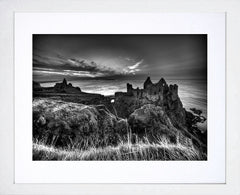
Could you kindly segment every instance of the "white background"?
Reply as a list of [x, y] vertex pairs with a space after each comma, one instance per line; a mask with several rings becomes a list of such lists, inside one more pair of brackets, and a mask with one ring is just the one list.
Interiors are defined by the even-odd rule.
[[[93, 14], [61, 13], [16, 13], [15, 16], [15, 182], [18, 183], [225, 183], [225, 71], [225, 14], [132, 14]], [[32, 161], [32, 48], [32, 34], [208, 34], [208, 149], [208, 161], [202, 161], [110, 161], [64, 161], [58, 162], [50, 161]]]
[[[0, 194], [46, 194], [50, 193], [59, 194], [137, 194], [232, 194], [240, 194], [239, 184], [240, 179], [239, 172], [239, 140], [238, 122], [239, 94], [238, 86], [239, 82], [239, 47], [240, 43], [239, 34], [239, 21], [240, 17], [239, 12], [239, 1], [216, 1], [212, 0], [200, 1], [145, 1], [141, 0], [128, 2], [124, 0], [122, 1], [88, 1], [84, 2], [80, 1], [66, 1], [52, 0], [51, 4], [47, 1], [0, 1], [0, 21], [1, 27], [0, 36], [1, 40], [0, 49], [1, 56], [0, 61], [0, 87], [1, 91], [0, 95], [1, 101], [0, 120], [1, 118], [0, 145], [1, 158], [0, 163]], [[227, 11], [227, 102], [227, 155], [226, 184], [207, 184], [189, 185], [143, 184], [145, 185], [131, 184], [126, 185], [120, 184], [103, 185], [97, 184], [53, 184], [49, 185], [45, 184], [14, 184], [14, 109], [13, 105], [14, 99], [14, 91], [13, 87], [14, 79], [13, 52], [13, 11], [44, 11], [105, 12], [201, 12], [220, 12]]]

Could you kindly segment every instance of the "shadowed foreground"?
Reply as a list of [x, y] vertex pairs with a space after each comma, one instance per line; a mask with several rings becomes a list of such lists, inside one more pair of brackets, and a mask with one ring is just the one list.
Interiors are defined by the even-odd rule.
[[74, 149], [76, 150], [66, 149], [59, 149], [51, 146], [47, 146], [43, 144], [39, 143], [33, 143], [33, 160], [68, 160], [72, 161], [77, 160], [202, 160], [207, 158], [199, 153], [199, 152], [192, 147], [188, 147], [178, 144], [170, 144], [162, 142], [157, 144], [144, 143], [132, 144], [120, 144], [116, 147], [110, 146], [103, 148], [91, 148], [87, 150], [80, 150]]
[[[207, 119], [201, 115], [203, 112], [197, 109], [192, 109], [193, 114], [185, 109], [178, 95], [178, 85], [168, 85], [164, 79], [160, 79], [158, 83], [153, 84], [149, 76], [143, 85], [143, 89], [138, 88], [134, 89], [131, 84], [127, 83], [127, 92], [116, 92], [113, 98], [99, 97], [100, 99], [89, 102], [84, 102], [79, 94], [83, 95], [80, 89], [74, 87], [64, 79], [62, 83], [58, 83], [53, 87], [47, 88], [43, 88], [35, 83], [38, 87], [34, 91], [40, 93], [33, 100], [33, 160], [206, 160], [207, 150], [207, 134], [200, 131], [195, 124], [203, 122]], [[42, 97], [47, 92], [48, 97]]]

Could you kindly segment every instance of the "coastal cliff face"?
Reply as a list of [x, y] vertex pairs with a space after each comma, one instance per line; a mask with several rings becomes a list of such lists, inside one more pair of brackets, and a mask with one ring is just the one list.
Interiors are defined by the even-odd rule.
[[186, 111], [178, 95], [178, 87], [176, 84], [172, 85], [168, 85], [162, 77], [157, 83], [152, 83], [152, 82], [149, 76], [143, 84], [143, 89], [138, 88], [134, 89], [131, 84], [127, 83], [127, 93], [119, 92], [115, 93], [115, 100], [114, 105], [117, 111], [118, 116], [128, 119], [129, 124], [134, 131], [140, 132], [144, 132], [148, 134], [159, 135], [165, 135], [173, 141], [181, 137], [184, 143], [191, 143], [192, 141], [197, 145], [206, 149], [207, 139], [206, 131], [203, 135], [196, 127], [196, 123], [204, 121], [205, 119], [202, 120], [200, 116], [195, 115], [190, 112]]

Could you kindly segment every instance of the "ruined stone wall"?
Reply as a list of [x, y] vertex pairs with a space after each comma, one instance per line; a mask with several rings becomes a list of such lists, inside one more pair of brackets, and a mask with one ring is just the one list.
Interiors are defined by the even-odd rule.
[[169, 87], [169, 91], [171, 95], [172, 101], [176, 101], [178, 97], [178, 87], [175, 83], [174, 85], [170, 85]]
[[[137, 98], [146, 98], [153, 101], [159, 100], [163, 101], [164, 92], [168, 89], [168, 85], [166, 83], [164, 79], [162, 79], [157, 83], [152, 83], [152, 82], [149, 76], [145, 82], [144, 81], [143, 89], [139, 89], [139, 88], [134, 89], [131, 84], [127, 83], [127, 94], [130, 95], [131, 95]], [[170, 89], [173, 91], [173, 99], [175, 99], [177, 95], [177, 90], [175, 90], [175, 86]]]

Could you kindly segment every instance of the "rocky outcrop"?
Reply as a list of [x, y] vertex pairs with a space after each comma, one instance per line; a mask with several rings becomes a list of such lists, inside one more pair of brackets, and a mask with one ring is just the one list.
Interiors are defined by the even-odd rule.
[[158, 127], [163, 125], [168, 129], [172, 131], [177, 131], [171, 122], [171, 121], [165, 112], [162, 107], [151, 104], [147, 104], [137, 109], [130, 115], [128, 120], [132, 127], [135, 128], [135, 126], [137, 131], [145, 130], [149, 131], [147, 130], [155, 129], [155, 128], [159, 129], [160, 128]]
[[63, 83], [56, 83], [53, 89], [57, 92], [62, 93], [77, 93], [81, 92], [81, 89], [78, 87], [73, 87], [71, 83], [67, 83], [66, 79], [64, 78], [62, 82]]
[[160, 138], [164, 137], [168, 139], [170, 142], [175, 143], [179, 142], [180, 143], [186, 145], [191, 145], [192, 143], [190, 139], [186, 137], [177, 129], [173, 125], [171, 120], [162, 107], [151, 104], [147, 104], [137, 109], [129, 116], [128, 121], [130, 126], [131, 126], [133, 133], [146, 136], [151, 139], [152, 136], [153, 140], [157, 139], [155, 138]]
[[190, 108], [191, 111], [195, 114], [196, 114], [200, 116], [202, 113], [202, 111], [198, 109], [194, 108]]
[[127, 131], [128, 125], [126, 120], [119, 119], [108, 110], [104, 105], [94, 106], [87, 105], [75, 103], [66, 102], [55, 100], [41, 98], [33, 100], [33, 138], [41, 141], [47, 144], [64, 147], [77, 145], [82, 148], [90, 146], [101, 146], [112, 145], [117, 144], [121, 136], [127, 135]]
[[129, 124], [131, 127], [133, 132], [139, 135], [143, 134], [144, 135], [149, 137], [150, 136], [160, 137], [165, 136], [169, 138], [174, 142], [176, 142], [177, 132], [176, 128], [175, 128], [171, 122], [171, 121], [165, 112], [160, 106], [156, 106], [152, 104], [147, 104], [137, 109], [129, 116], [128, 120]]

